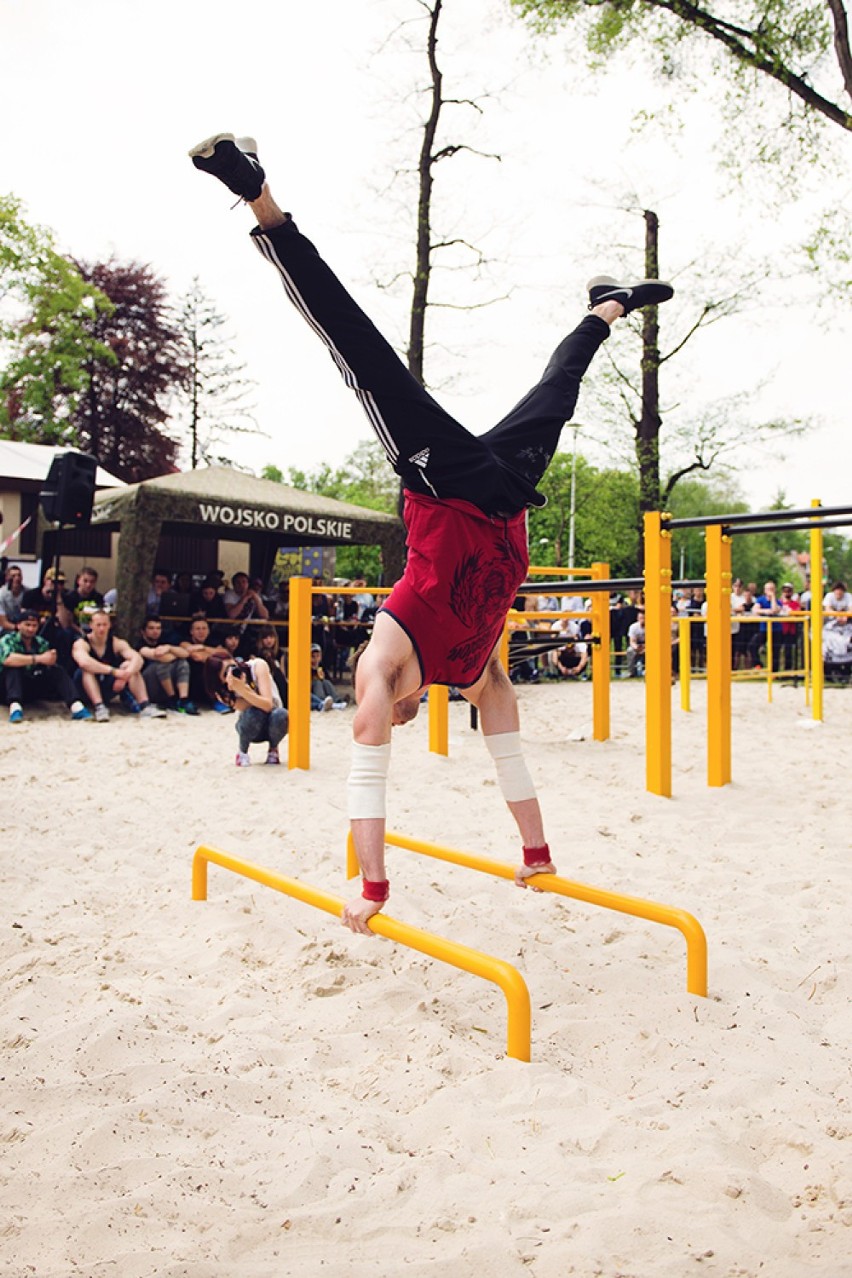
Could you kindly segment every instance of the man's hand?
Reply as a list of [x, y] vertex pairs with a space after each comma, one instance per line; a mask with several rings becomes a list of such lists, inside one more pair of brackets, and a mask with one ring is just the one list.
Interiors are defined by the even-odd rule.
[[367, 920], [382, 909], [384, 902], [375, 902], [359, 897], [344, 906], [341, 918], [342, 925], [348, 927], [351, 931], [367, 935], [374, 935], [367, 925]]
[[55, 666], [57, 659], [57, 651], [51, 648], [42, 653], [37, 655], [36, 660], [37, 664], [45, 666]]
[[555, 865], [550, 861], [538, 865], [528, 866], [523, 864], [518, 867], [515, 872], [514, 882], [517, 887], [525, 889], [529, 887], [531, 891], [539, 892], [543, 890], [525, 881], [531, 877], [538, 874], [553, 874], [557, 873]]

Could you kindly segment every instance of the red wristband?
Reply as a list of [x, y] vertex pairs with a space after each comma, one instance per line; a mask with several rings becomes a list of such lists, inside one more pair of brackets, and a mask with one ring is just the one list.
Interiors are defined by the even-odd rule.
[[362, 897], [369, 901], [380, 903], [386, 902], [389, 897], [389, 880], [371, 881], [364, 878], [362, 881]]
[[523, 847], [524, 864], [528, 867], [545, 864], [551, 862], [551, 856], [548, 844], [545, 844], [540, 847], [534, 848]]

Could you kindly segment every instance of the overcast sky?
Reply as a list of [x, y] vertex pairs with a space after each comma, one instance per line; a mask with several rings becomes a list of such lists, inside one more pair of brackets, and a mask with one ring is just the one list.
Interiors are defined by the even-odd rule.
[[[405, 343], [408, 292], [380, 287], [412, 264], [412, 222], [404, 183], [391, 183], [394, 170], [414, 163], [424, 58], [406, 51], [399, 25], [411, 19], [410, 40], [424, 30], [416, 0], [324, 0], [320, 3], [147, 0], [1, 0], [3, 64], [0, 107], [6, 125], [0, 186], [24, 200], [30, 218], [53, 229], [60, 248], [82, 258], [116, 257], [151, 264], [178, 297], [195, 275], [230, 322], [236, 349], [256, 383], [257, 418], [270, 437], [241, 440], [231, 451], [246, 466], [337, 464], [369, 432], [352, 395], [341, 386], [327, 354], [291, 311], [275, 275], [246, 240], [252, 219], [217, 183], [193, 170], [185, 151], [216, 130], [255, 134], [275, 193], [396, 345]], [[680, 89], [653, 83], [641, 70], [594, 79], [568, 63], [565, 38], [542, 47], [508, 11], [508, 0], [447, 0], [440, 47], [447, 97], [486, 93], [480, 114], [456, 107], [442, 138], [500, 154], [500, 163], [467, 154], [438, 165], [436, 210], [440, 234], [465, 236], [494, 259], [480, 280], [454, 271], [435, 279], [435, 298], [457, 305], [506, 298], [478, 311], [436, 310], [430, 319], [427, 376], [440, 400], [477, 433], [493, 424], [536, 379], [552, 347], [582, 313], [584, 280], [617, 262], [642, 275], [643, 223], [626, 205], [652, 205], [662, 218], [663, 271], [680, 287], [678, 304], [661, 310], [664, 348], [690, 323], [690, 263], [727, 257], [724, 273], [735, 276], [737, 261], [769, 256], [775, 278], [745, 311], [691, 342], [669, 394], [673, 421], [701, 412], [720, 398], [758, 388], [744, 414], [754, 419], [814, 416], [822, 425], [805, 440], [785, 444], [784, 457], [743, 457], [739, 484], [755, 508], [768, 504], [779, 487], [793, 503], [850, 501], [850, 313], [816, 316], [813, 288], [795, 279], [790, 250], [826, 192], [823, 179], [782, 210], [733, 195], [717, 172], [711, 146], [715, 117], [700, 98], [685, 100], [686, 129], [677, 140], [654, 126], [638, 135], [632, 121], [640, 106], [664, 113]], [[607, 459], [591, 375], [578, 408], [586, 454], [597, 463]], [[835, 198], [848, 201], [850, 188], [847, 142]]]

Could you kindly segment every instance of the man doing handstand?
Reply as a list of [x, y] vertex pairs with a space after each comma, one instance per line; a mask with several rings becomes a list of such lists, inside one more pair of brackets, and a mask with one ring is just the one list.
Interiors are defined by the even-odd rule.
[[477, 438], [453, 418], [421, 386], [270, 193], [253, 139], [218, 133], [189, 151], [194, 166], [216, 177], [249, 204], [258, 225], [251, 231], [257, 248], [277, 271], [292, 303], [325, 344], [347, 386], [354, 391], [404, 488], [408, 557], [405, 572], [375, 618], [371, 640], [358, 665], [348, 801], [353, 838], [363, 878], [362, 896], [344, 907], [342, 922], [355, 932], [369, 933], [367, 923], [389, 897], [384, 850], [387, 779], [392, 728], [415, 717], [423, 690], [433, 683], [456, 685], [479, 710], [484, 740], [495, 761], [499, 786], [522, 837], [524, 861], [514, 876], [519, 887], [533, 874], [554, 872], [535, 788], [522, 756], [516, 695], [496, 655], [504, 621], [528, 567], [526, 509], [546, 504], [536, 487], [555, 452], [563, 425], [571, 418], [583, 374], [618, 316], [671, 298], [672, 286], [652, 279], [628, 286], [602, 275], [588, 283], [590, 313], [556, 348], [539, 383], [493, 428]]

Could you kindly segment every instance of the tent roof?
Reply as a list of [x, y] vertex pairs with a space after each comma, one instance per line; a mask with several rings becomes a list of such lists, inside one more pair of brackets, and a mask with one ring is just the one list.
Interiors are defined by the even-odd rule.
[[[268, 479], [260, 479], [244, 472], [221, 466], [213, 466], [159, 477], [110, 491], [105, 490], [97, 494], [95, 500], [95, 522], [107, 522], [114, 507], [117, 515], [127, 503], [134, 501], [139, 493], [149, 494], [166, 500], [171, 508], [168, 518], [180, 520], [181, 507], [185, 505], [188, 511], [198, 502], [248, 506], [278, 511], [284, 510], [299, 515], [314, 515], [379, 524], [397, 525], [399, 521], [397, 516], [290, 487]], [[98, 507], [104, 508], [101, 518], [97, 518]]]
[[[28, 443], [15, 440], [0, 439], [0, 480], [5, 479], [40, 482], [45, 479], [55, 456], [69, 451], [68, 446], [51, 446]], [[96, 487], [124, 487], [123, 482], [99, 466], [96, 472]]]

